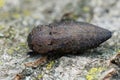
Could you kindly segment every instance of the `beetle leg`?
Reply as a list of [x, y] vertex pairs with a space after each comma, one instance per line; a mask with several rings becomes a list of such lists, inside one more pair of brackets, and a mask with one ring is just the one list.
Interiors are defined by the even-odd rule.
[[23, 76], [24, 75], [18, 74], [16, 74], [15, 78], [12, 80], [21, 80]]
[[45, 57], [41, 57], [36, 60], [33, 62], [28, 62], [24, 64], [26, 67], [36, 67], [41, 64], [46, 62], [47, 60], [47, 56], [43, 56]]

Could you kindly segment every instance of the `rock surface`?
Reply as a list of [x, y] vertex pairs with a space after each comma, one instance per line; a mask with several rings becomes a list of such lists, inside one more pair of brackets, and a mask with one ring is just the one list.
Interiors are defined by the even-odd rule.
[[[95, 79], [97, 80], [102, 73], [102, 71], [106, 70], [112, 67], [112, 65], [107, 67], [107, 61], [120, 50], [120, 19], [120, 14], [119, 16], [120, 10], [120, 0], [90, 0], [92, 1], [86, 0], [38, 0], [7, 0], [0, 0], [0, 53], [0, 80], [12, 80], [17, 73], [21, 73], [23, 70], [24, 76], [24, 80], [37, 80], [41, 79], [46, 80], [84, 80]], [[26, 42], [29, 31], [30, 32], [34, 25], [42, 25], [61, 20], [62, 16], [67, 13], [69, 13], [69, 17], [76, 20], [77, 21], [82, 21], [91, 23], [107, 29], [114, 33], [113, 34], [112, 38], [97, 48], [96, 49], [85, 52], [84, 55], [74, 55], [76, 56], [70, 55], [64, 56], [58, 59], [49, 62], [43, 65], [42, 65], [35, 69], [29, 68], [25, 68], [24, 63], [28, 61], [32, 61], [39, 56], [33, 56], [29, 58], [28, 57], [27, 52], [31, 51], [28, 49], [27, 42]], [[120, 78], [120, 72], [119, 72], [111, 79], [114, 80], [119, 80]], [[119, 67], [117, 71], [120, 71]]]

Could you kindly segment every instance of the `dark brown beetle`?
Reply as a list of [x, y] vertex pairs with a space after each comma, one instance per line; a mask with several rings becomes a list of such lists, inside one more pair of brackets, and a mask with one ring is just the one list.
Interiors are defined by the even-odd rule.
[[[38, 53], [43, 55], [47, 55], [52, 54], [54, 56], [55, 54], [59, 54], [74, 53], [72, 54], [76, 53], [78, 54], [82, 51], [84, 51], [88, 49], [94, 48], [98, 46], [105, 41], [111, 37], [111, 32], [107, 30], [91, 24], [82, 22], [78, 22], [70, 20], [66, 21], [64, 21], [66, 20], [54, 23], [47, 25], [40, 25], [34, 28], [33, 29], [28, 36], [28, 40], [27, 38], [29, 48], [32, 50], [34, 51], [32, 52]], [[34, 63], [27, 64], [27, 66], [33, 66], [34, 64], [36, 65], [42, 62], [39, 61], [44, 61], [44, 57], [43, 59], [41, 58], [36, 61], [36, 63], [32, 64]]]
[[111, 37], [111, 32], [107, 30], [96, 26], [88, 23], [72, 21], [68, 20], [70, 21], [63, 21], [55, 23], [54, 23], [47, 25], [42, 25], [35, 27], [29, 35], [27, 41], [28, 41], [28, 45], [33, 51], [41, 54], [54, 53], [60, 52], [61, 53], [79, 53], [77, 52], [82, 51], [99, 46], [102, 43]]

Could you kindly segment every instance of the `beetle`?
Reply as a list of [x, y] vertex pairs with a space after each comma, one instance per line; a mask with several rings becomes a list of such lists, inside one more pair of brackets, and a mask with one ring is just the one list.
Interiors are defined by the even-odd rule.
[[[71, 20], [64, 20], [62, 21], [56, 22], [46, 25], [40, 25], [34, 28], [33, 29], [29, 34], [27, 39], [29, 48], [34, 52], [43, 55], [47, 55], [52, 54], [54, 56], [56, 54], [68, 54], [66, 53], [76, 54], [76, 53], [78, 54], [83, 51], [93, 48], [97, 47], [102, 43], [109, 39], [112, 35], [111, 31], [108, 30], [97, 26], [95, 25], [83, 22], [79, 22]], [[39, 59], [38, 61], [40, 61]]]

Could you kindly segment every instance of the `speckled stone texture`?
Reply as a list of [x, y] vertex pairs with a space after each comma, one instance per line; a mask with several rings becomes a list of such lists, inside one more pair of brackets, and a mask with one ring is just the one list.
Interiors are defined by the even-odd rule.
[[[88, 79], [86, 77], [91, 69], [92, 68], [106, 68], [107, 64], [107, 61], [111, 59], [120, 49], [120, 0], [67, 0], [13, 0], [0, 0], [0, 80], [12, 80], [15, 76], [15, 75], [24, 71], [24, 79], [22, 80], [84, 80]], [[98, 47], [86, 52], [85, 51], [83, 55], [71, 55], [63, 56], [60, 58], [56, 60], [51, 62], [52, 64], [47, 63], [43, 66], [39, 66], [38, 68], [34, 69], [30, 68], [26, 68], [24, 65], [25, 62], [32, 61], [39, 57], [38, 54], [35, 58], [35, 56], [28, 58], [28, 55], [26, 55], [30, 50], [27, 45], [27, 37], [29, 33], [33, 27], [39, 25], [43, 25], [51, 23], [57, 20], [57, 21], [61, 20], [62, 16], [67, 13], [71, 15], [68, 16], [79, 22], [81, 21], [83, 22], [87, 22], [101, 27], [111, 31], [113, 33], [111, 38], [102, 44]], [[117, 71], [119, 71], [117, 75], [110, 80], [119, 80], [120, 78], [120, 69]], [[110, 65], [107, 69], [112, 67], [114, 65]], [[98, 78], [102, 75], [100, 74]], [[89, 77], [95, 77], [93, 76], [95, 75], [91, 76]], [[11, 28], [9, 27], [12, 26]], [[94, 79], [97, 80], [99, 79]]]

